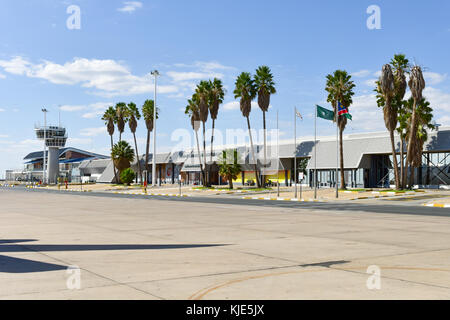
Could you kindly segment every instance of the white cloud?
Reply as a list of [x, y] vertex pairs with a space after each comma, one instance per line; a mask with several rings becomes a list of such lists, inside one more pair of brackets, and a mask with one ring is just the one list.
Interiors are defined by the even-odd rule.
[[93, 140], [90, 138], [68, 138], [67, 143], [67, 145], [73, 146], [78, 145], [87, 145], [92, 144]]
[[127, 2], [123, 2], [123, 7], [117, 9], [117, 11], [121, 12], [132, 13], [138, 9], [143, 7], [143, 3], [138, 1], [125, 1]]
[[[77, 85], [89, 89], [88, 93], [110, 98], [117, 96], [127, 96], [152, 93], [154, 88], [153, 77], [149, 74], [139, 76], [132, 73], [128, 67], [121, 62], [110, 59], [96, 59], [76, 58], [63, 64], [56, 63], [51, 61], [43, 61], [39, 63], [34, 63], [23, 57], [17, 56], [7, 60], [0, 60], [0, 67], [7, 73], [46, 80], [53, 84], [64, 85]], [[175, 64], [176, 67], [192, 69], [184, 71], [173, 70], [166, 72], [167, 84], [158, 84], [158, 93], [175, 95], [188, 90], [192, 91], [195, 87], [198, 80], [216, 78], [224, 79], [224, 73], [216, 71], [234, 70], [233, 67], [226, 66], [214, 61], [204, 62], [198, 61], [192, 64]], [[64, 106], [65, 111], [81, 111], [81, 106], [69, 106]]]
[[87, 109], [88, 109], [91, 111], [84, 114], [83, 113], [83, 118], [92, 119], [92, 118], [96, 118], [102, 116], [105, 111], [108, 107], [113, 105], [113, 103], [109, 102], [104, 103], [100, 102], [98, 103], [97, 103], [89, 105]]
[[5, 79], [6, 77], [6, 75], [0, 73], [0, 79]]
[[239, 110], [240, 108], [240, 103], [237, 101], [231, 101], [233, 102], [229, 102], [223, 105], [223, 109], [228, 111], [235, 110]]
[[170, 95], [168, 96], [169, 98], [174, 99], [189, 99], [190, 97], [185, 94], [181, 92], [176, 94]]
[[[114, 60], [102, 60], [96, 59], [76, 58], [62, 65], [49, 61], [45, 61], [39, 64], [34, 64], [21, 57], [16, 57], [9, 60], [0, 60], [0, 67], [3, 67], [6, 72], [18, 75], [26, 75], [27, 77], [44, 79], [54, 84], [69, 85], [80, 85], [85, 88], [91, 88], [96, 89], [95, 94], [107, 97], [112, 97], [120, 95], [128, 96], [153, 92], [153, 82], [150, 75], [140, 76], [133, 75], [127, 67], [120, 63]], [[178, 91], [177, 87], [173, 85], [164, 86], [164, 84], [157, 87], [159, 93], [173, 93]]]
[[361, 70], [356, 72], [355, 72], [351, 74], [354, 77], [361, 78], [366, 77], [370, 75], [370, 71], [368, 70]]
[[5, 112], [6, 110], [2, 108], [0, 108], [0, 112]]
[[430, 105], [433, 109], [436, 115], [442, 112], [448, 114], [450, 111], [450, 94], [442, 91], [438, 89], [431, 87], [426, 87], [423, 93], [423, 95], [430, 103]]
[[235, 70], [235, 68], [234, 67], [226, 66], [216, 61], [211, 61], [207, 62], [203, 61], [197, 61], [192, 64], [188, 64], [180, 63], [174, 64], [175, 67], [184, 68], [195, 68], [208, 72], [214, 70]]
[[106, 127], [102, 126], [104, 127], [90, 128], [86, 128], [81, 130], [80, 133], [81, 136], [92, 137], [99, 136], [97, 135], [102, 135], [107, 133], [107, 131]]
[[62, 111], [69, 112], [73, 112], [83, 110], [87, 107], [86, 106], [80, 105], [64, 105], [60, 107], [61, 112]]
[[430, 85], [435, 85], [440, 83], [446, 80], [447, 76], [447, 74], [441, 74], [433, 72], [424, 72], [423, 74], [426, 81], [426, 82], [432, 84]]
[[217, 73], [213, 73], [193, 72], [182, 72], [170, 71], [166, 74], [170, 77], [176, 82], [180, 82], [184, 81], [205, 79], [218, 78], [223, 78], [223, 74]]
[[[17, 144], [18, 148], [27, 148], [28, 150], [31, 148], [39, 148], [43, 147], [43, 142], [37, 139], [26, 139], [21, 141]], [[32, 152], [31, 150], [30, 152]]]
[[353, 117], [353, 121], [348, 121], [348, 126], [356, 130], [367, 131], [372, 131], [385, 130], [382, 110], [378, 107], [376, 101], [376, 97], [373, 93], [369, 95], [362, 95], [353, 97], [353, 103], [350, 107], [349, 110]]
[[24, 57], [17, 56], [8, 61], [9, 60], [0, 60], [0, 67], [3, 67], [6, 72], [17, 75], [22, 75], [26, 74], [29, 69], [31, 65], [28, 61], [23, 58]]
[[444, 116], [442, 116], [437, 119], [437, 123], [442, 125], [443, 126], [450, 126], [450, 116], [446, 115]]
[[375, 89], [376, 85], [376, 81], [378, 81], [378, 79], [374, 79], [376, 78], [372, 79], [369, 79], [365, 81], [364, 82], [365, 85], [370, 87], [374, 87]]
[[[226, 103], [223, 105], [223, 109], [226, 111], [240, 110], [240, 102], [238, 101], [233, 101]], [[254, 108], [259, 108], [258, 103], [254, 101], [253, 101], [251, 105], [252, 106], [252, 110], [256, 109]], [[271, 106], [268, 107], [271, 108]]]
[[10, 136], [5, 134], [0, 134], [0, 138], [4, 139], [2, 138], [7, 138]]
[[85, 113], [81, 117], [89, 119], [96, 118], [102, 116], [104, 112], [109, 106], [115, 105], [111, 102], [97, 102], [99, 103], [95, 103], [87, 105], [64, 105], [59, 108], [63, 111], [68, 112], [85, 111], [83, 110], [90, 111]]

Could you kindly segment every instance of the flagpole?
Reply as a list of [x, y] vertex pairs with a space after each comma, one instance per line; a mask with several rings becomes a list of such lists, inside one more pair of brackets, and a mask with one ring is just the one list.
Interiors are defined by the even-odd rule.
[[294, 179], [293, 179], [295, 186], [294, 184], [295, 195], [294, 193], [294, 198], [297, 199], [297, 141], [296, 139], [297, 135], [296, 122], [297, 124], [296, 118], [297, 120], [296, 107], [294, 107]]
[[[336, 198], [339, 198], [338, 180], [339, 172], [339, 137], [338, 139], [339, 131], [338, 121], [339, 117], [339, 110], [338, 112], [339, 107], [337, 109], [336, 107], [336, 112], [335, 116], [336, 120], [336, 153], [337, 157], [336, 174], [335, 180], [336, 184]], [[339, 105], [339, 101], [338, 104]]]
[[280, 195], [280, 189], [279, 172], [279, 165], [280, 161], [279, 150], [279, 112], [277, 109], [277, 196], [279, 199]]
[[318, 108], [316, 105], [315, 120], [314, 124], [315, 130], [315, 134], [314, 143], [315, 141], [314, 150], [314, 199], [317, 199], [317, 116]]

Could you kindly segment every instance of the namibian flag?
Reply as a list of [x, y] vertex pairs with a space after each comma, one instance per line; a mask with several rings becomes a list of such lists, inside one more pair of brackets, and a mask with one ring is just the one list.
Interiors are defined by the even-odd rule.
[[352, 116], [349, 113], [348, 108], [344, 106], [339, 102], [338, 103], [338, 115], [340, 116], [342, 115], [346, 117], [347, 119], [352, 120]]

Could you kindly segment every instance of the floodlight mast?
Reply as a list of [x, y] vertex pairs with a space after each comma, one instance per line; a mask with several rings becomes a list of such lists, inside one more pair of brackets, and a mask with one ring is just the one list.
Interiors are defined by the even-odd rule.
[[160, 74], [157, 70], [151, 71], [151, 75], [154, 76], [154, 104], [153, 125], [153, 147], [152, 168], [152, 186], [155, 187], [157, 183], [156, 174], [156, 132], [157, 124], [156, 126], [157, 118], [157, 77], [161, 75]]
[[45, 107], [40, 110], [44, 113], [44, 142], [43, 161], [43, 178], [42, 180], [45, 185], [46, 183], [47, 178], [46, 171], [46, 140], [47, 134], [46, 130], [47, 128], [46, 119], [46, 115], [48, 111]]

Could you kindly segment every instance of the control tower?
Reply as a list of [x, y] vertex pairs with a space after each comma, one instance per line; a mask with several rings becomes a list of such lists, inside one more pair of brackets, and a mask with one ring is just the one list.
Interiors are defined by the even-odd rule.
[[[46, 172], [47, 174], [47, 179], [43, 178], [50, 184], [56, 184], [59, 176], [59, 149], [65, 147], [67, 139], [66, 129], [62, 127], [48, 126], [35, 128], [37, 138], [40, 140], [45, 140], [45, 146], [48, 147], [48, 163]], [[46, 155], [44, 152], [44, 169], [45, 167], [45, 161]]]

